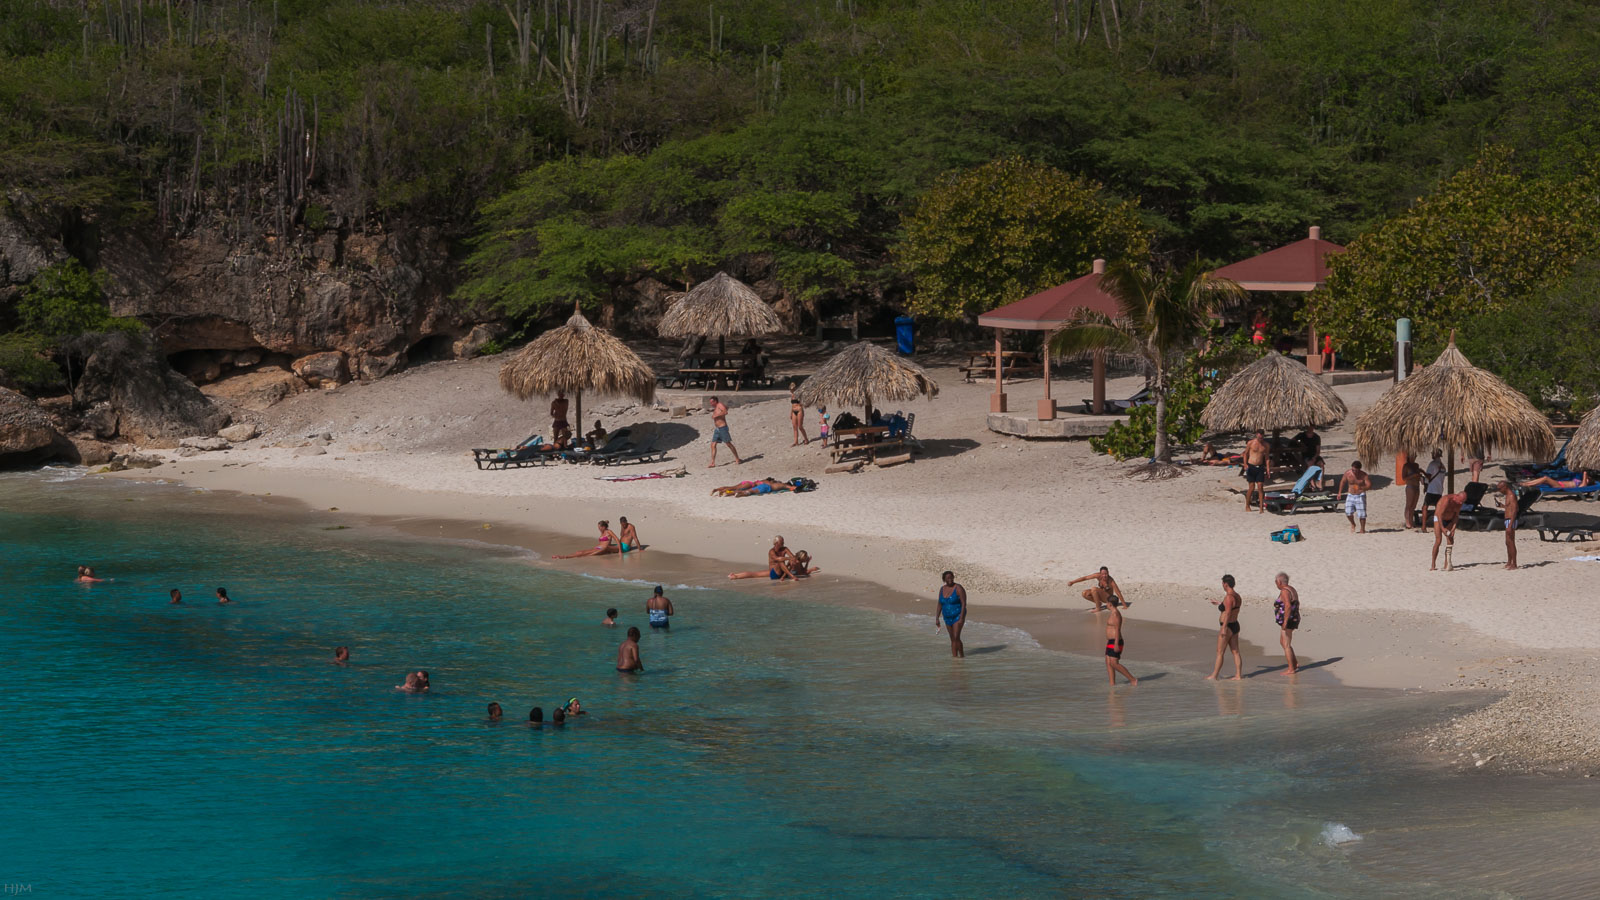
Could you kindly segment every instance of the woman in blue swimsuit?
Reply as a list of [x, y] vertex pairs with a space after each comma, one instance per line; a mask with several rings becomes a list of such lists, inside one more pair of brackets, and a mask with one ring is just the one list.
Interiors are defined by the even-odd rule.
[[961, 634], [967, 614], [967, 597], [964, 587], [956, 582], [953, 572], [945, 571], [942, 575], [943, 585], [937, 594], [938, 608], [935, 613], [936, 621], [936, 634], [941, 627], [948, 629], [951, 645], [952, 658], [964, 658], [964, 646], [961, 640]]

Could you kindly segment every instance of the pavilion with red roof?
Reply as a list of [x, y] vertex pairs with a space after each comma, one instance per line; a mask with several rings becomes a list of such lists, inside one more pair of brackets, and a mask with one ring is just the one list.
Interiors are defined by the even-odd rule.
[[[1310, 292], [1325, 285], [1327, 277], [1327, 257], [1345, 252], [1343, 246], [1322, 239], [1320, 226], [1311, 226], [1306, 238], [1217, 269], [1213, 274], [1236, 282], [1248, 292]], [[1320, 371], [1321, 358], [1317, 351], [1317, 339], [1314, 325], [1310, 328], [1307, 364], [1313, 371]]]
[[[991, 412], [1006, 412], [1006, 396], [1003, 385], [1004, 358], [1000, 342], [1004, 330], [1056, 331], [1069, 323], [1080, 309], [1092, 309], [1113, 317], [1119, 315], [1117, 301], [1101, 289], [1099, 282], [1106, 265], [1105, 259], [1096, 259], [1089, 274], [979, 315], [980, 326], [995, 328], [995, 391], [991, 398]], [[1103, 411], [1105, 388], [1105, 364], [1103, 354], [1093, 356], [1094, 408], [1097, 413]], [[1043, 355], [1045, 395], [1038, 403], [1038, 419], [1045, 420], [1055, 419], [1055, 403], [1050, 393], [1049, 353]]]

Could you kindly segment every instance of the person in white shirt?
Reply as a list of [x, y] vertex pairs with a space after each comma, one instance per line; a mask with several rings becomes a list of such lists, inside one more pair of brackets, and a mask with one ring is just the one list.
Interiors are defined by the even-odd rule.
[[1442, 460], [1442, 449], [1433, 449], [1431, 460], [1424, 472], [1426, 483], [1423, 507], [1423, 529], [1431, 527], [1431, 516], [1444, 492], [1447, 473], [1446, 467]]

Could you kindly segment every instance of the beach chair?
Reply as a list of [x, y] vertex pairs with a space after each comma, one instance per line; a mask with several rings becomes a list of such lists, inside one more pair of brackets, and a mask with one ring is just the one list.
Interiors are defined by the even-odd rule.
[[1567, 488], [1558, 488], [1541, 485], [1538, 489], [1542, 498], [1547, 499], [1561, 499], [1566, 498], [1592, 501], [1600, 499], [1600, 484], [1591, 484], [1586, 486]]
[[[1119, 415], [1126, 414], [1135, 407], [1152, 404], [1156, 401], [1150, 388], [1143, 388], [1127, 399], [1123, 400], [1105, 399], [1105, 414], [1112, 415]], [[1093, 399], [1085, 399], [1083, 403], [1083, 410], [1085, 414], [1093, 414]]]
[[1324, 491], [1308, 491], [1310, 484], [1321, 479], [1322, 469], [1316, 466], [1311, 466], [1301, 476], [1292, 489], [1285, 491], [1269, 491], [1265, 493], [1265, 505], [1268, 511], [1279, 514], [1333, 510], [1338, 509], [1340, 505], [1335, 493]]
[[1567, 447], [1571, 439], [1570, 435], [1553, 460], [1547, 463], [1531, 465], [1516, 465], [1508, 464], [1500, 466], [1508, 479], [1513, 483], [1545, 477], [1550, 477], [1558, 480], [1579, 477], [1581, 473], [1570, 471], [1565, 465]]
[[[1463, 505], [1459, 518], [1458, 530], [1485, 532], [1505, 529], [1504, 510], [1482, 502], [1490, 486], [1482, 482], [1472, 482], [1465, 488], [1467, 502]], [[1524, 529], [1536, 529], [1544, 525], [1543, 514], [1533, 512], [1533, 508], [1542, 496], [1538, 488], [1527, 488], [1520, 491], [1518, 497], [1518, 527]]]
[[533, 435], [511, 448], [474, 448], [472, 451], [478, 470], [493, 469], [518, 468], [531, 465], [545, 465], [554, 457], [554, 453], [535, 449], [545, 441], [541, 435]]
[[608, 434], [607, 439], [600, 447], [591, 450], [579, 448], [566, 451], [560, 456], [564, 461], [575, 463], [592, 462], [596, 456], [620, 451], [631, 447], [635, 439], [635, 429], [631, 427], [622, 427]]
[[590, 461], [605, 466], [641, 462], [664, 461], [666, 457], [666, 451], [656, 449], [660, 436], [653, 432], [643, 435], [636, 445], [613, 452], [592, 454]]

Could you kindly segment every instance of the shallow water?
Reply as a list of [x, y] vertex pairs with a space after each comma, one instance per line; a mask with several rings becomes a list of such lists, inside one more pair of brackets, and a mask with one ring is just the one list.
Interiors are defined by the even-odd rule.
[[[647, 589], [636, 583], [551, 572], [510, 549], [412, 540], [180, 488], [36, 474], [0, 476], [0, 555], [5, 567], [0, 630], [9, 670], [0, 806], [10, 812], [0, 882], [31, 885], [37, 895], [117, 897], [157, 893], [209, 897], [832, 896], [1407, 897], [1586, 896], [1600, 869], [1589, 857], [1600, 820], [1600, 796], [1592, 782], [1455, 776], [1400, 754], [1394, 740], [1471, 699], [1274, 683], [1212, 686], [1185, 672], [1133, 668], [1147, 681], [1108, 692], [1099, 660], [1043, 651], [1012, 630], [969, 625], [967, 661], [954, 664], [925, 619], [718, 590], [669, 590], [680, 612], [670, 634], [644, 634], [644, 676], [619, 676], [612, 667], [619, 633], [597, 624], [609, 604], [641, 626]], [[531, 705], [552, 709], [576, 695], [593, 714], [561, 730], [522, 725]], [[435, 692], [415, 697], [392, 689], [414, 667], [431, 671]], [[116, 581], [88, 587], [70, 582], [80, 560]], [[351, 666], [328, 664], [335, 644], [351, 646]], [[487, 701], [505, 705], [507, 722], [485, 723]], [[222, 583], [237, 602], [219, 608], [210, 595]], [[166, 605], [175, 585], [187, 605]]]

